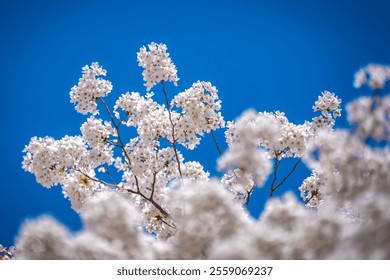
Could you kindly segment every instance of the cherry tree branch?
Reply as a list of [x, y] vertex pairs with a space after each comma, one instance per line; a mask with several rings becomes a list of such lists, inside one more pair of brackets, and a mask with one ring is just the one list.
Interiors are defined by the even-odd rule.
[[[111, 122], [115, 129], [117, 133], [117, 138], [119, 142], [119, 147], [123, 152], [128, 162], [129, 166], [131, 166], [131, 160], [129, 155], [122, 140], [119, 128], [119, 124], [117, 125], [113, 116], [107, 104], [104, 100], [104, 99], [100, 97], [99, 99], [103, 104], [110, 118]], [[134, 190], [127, 189], [127, 191], [133, 194], [139, 195], [149, 202], [162, 213], [165, 217], [170, 217], [170, 214], [164, 209], [156, 202], [154, 200], [152, 196], [151, 197], [147, 197], [146, 195], [141, 192], [138, 179], [136, 175], [134, 175], [135, 183], [136, 183], [137, 191], [132, 191]], [[154, 189], [154, 185], [152, 188]]]
[[175, 137], [175, 125], [177, 125], [173, 122], [172, 117], [169, 101], [169, 100], [165, 87], [164, 81], [161, 81], [163, 93], [164, 93], [166, 105], [167, 107], [169, 118], [172, 128], [172, 140], [171, 144], [172, 144], [177, 162], [178, 167], [178, 171], [180, 175], [180, 177], [184, 177], [182, 175], [180, 160], [178, 154], [177, 147], [176, 142], [177, 144], [177, 140]]
[[274, 158], [276, 159], [274, 167], [274, 177], [272, 182], [271, 187], [270, 197], [273, 197], [273, 193], [282, 185], [284, 184], [286, 180], [290, 177], [295, 170], [298, 165], [301, 161], [301, 158], [298, 158], [293, 167], [287, 175], [283, 178], [281, 182], [275, 185], [277, 174], [277, 170], [280, 164], [281, 160], [278, 159], [278, 157]]
[[100, 179], [96, 178], [93, 177], [84, 172], [78, 168], [71, 168], [74, 170], [78, 172], [84, 176], [88, 179], [92, 181], [97, 182], [109, 187], [113, 187], [117, 188], [119, 186], [116, 184], [111, 184]]
[[211, 132], [212, 138], [216, 146], [218, 152], [220, 156], [222, 156], [222, 152], [217, 141], [215, 136], [213, 132], [213, 130], [211, 130]]

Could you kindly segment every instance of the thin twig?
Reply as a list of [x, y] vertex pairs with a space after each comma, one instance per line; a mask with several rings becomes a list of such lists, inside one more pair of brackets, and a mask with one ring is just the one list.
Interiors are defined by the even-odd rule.
[[80, 173], [87, 178], [95, 182], [97, 182], [105, 185], [109, 187], [117, 187], [117, 185], [115, 184], [111, 184], [104, 181], [100, 179], [95, 178], [90, 176], [86, 173], [77, 168], [74, 168], [72, 169]]
[[184, 177], [182, 175], [180, 160], [178, 155], [177, 148], [176, 144], [177, 140], [175, 137], [175, 125], [177, 125], [173, 122], [172, 117], [169, 101], [169, 99], [166, 91], [164, 81], [162, 81], [162, 89], [165, 96], [165, 99], [168, 112], [169, 118], [172, 128], [172, 144], [177, 162], [178, 167], [178, 171], [180, 175], [180, 177]]
[[155, 190], [156, 177], [157, 173], [158, 172], [154, 172], [153, 175], [153, 181], [151, 185], [151, 192], [150, 199], [153, 199], [154, 194]]
[[108, 176], [110, 179], [112, 183], [113, 181], [113, 184], [117, 186], [117, 184], [113, 178], [111, 174], [106, 167], [104, 167], [105, 171], [105, 172]]
[[216, 146], [218, 152], [220, 156], [222, 156], [222, 152], [217, 141], [215, 136], [213, 132], [213, 130], [211, 130], [211, 132], [212, 138]]
[[251, 189], [248, 191], [246, 200], [245, 204], [245, 208], [248, 209], [250, 201], [250, 198], [252, 194], [255, 187], [255, 185], [253, 185]]
[[273, 168], [273, 179], [271, 184], [270, 197], [274, 196], [273, 195], [274, 190], [275, 192], [274, 186], [276, 182], [277, 176], [277, 171], [280, 164], [280, 161], [278, 157], [280, 155], [276, 153], [276, 150], [275, 152], [275, 160]]
[[[131, 165], [131, 160], [120, 135], [119, 127], [120, 126], [115, 123], [115, 120], [107, 104], [104, 100], [104, 99], [100, 97], [99, 99], [103, 104], [110, 118], [112, 124], [115, 128], [117, 133], [117, 137], [119, 142], [119, 147], [123, 152], [127, 160], [129, 165]], [[170, 214], [165, 210], [157, 203], [154, 201], [152, 197], [148, 197], [140, 191], [139, 183], [138, 179], [136, 175], [134, 175], [135, 183], [136, 183], [137, 191], [135, 191], [128, 189], [127, 191], [133, 194], [139, 195], [148, 201], [164, 215], [167, 217], [170, 217]]]
[[[279, 184], [275, 185], [274, 186], [275, 179], [273, 182], [271, 186], [271, 190], [270, 197], [272, 197], [274, 191], [282, 185], [292, 174], [295, 170], [298, 165], [301, 161], [301, 158], [299, 158], [295, 163], [293, 167], [290, 171], [283, 179]], [[274, 170], [274, 180], [276, 175], [276, 170]], [[276, 168], [277, 169], [280, 163], [280, 159], [279, 162]]]

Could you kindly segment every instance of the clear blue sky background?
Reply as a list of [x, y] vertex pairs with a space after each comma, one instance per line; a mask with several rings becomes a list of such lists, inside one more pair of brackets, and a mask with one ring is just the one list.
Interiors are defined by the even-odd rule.
[[[81, 228], [79, 219], [62, 196], [60, 186], [47, 190], [36, 183], [34, 176], [21, 170], [22, 150], [32, 136], [52, 136], [58, 139], [65, 135], [76, 135], [85, 117], [76, 113], [69, 101], [69, 90], [79, 79], [82, 66], [97, 61], [108, 70], [108, 79], [113, 82], [114, 89], [108, 102], [113, 105], [116, 96], [126, 91], [145, 92], [141, 75], [142, 69], [137, 66], [136, 53], [141, 46], [153, 41], [166, 43], [177, 67], [180, 79], [178, 88], [169, 88], [171, 95], [190, 87], [193, 82], [199, 80], [211, 81], [219, 90], [220, 97], [223, 101], [223, 114], [226, 120], [233, 120], [249, 107], [264, 111], [280, 110], [285, 112], [291, 121], [300, 123], [313, 117], [311, 106], [322, 90], [334, 91], [346, 102], [365, 91], [352, 89], [352, 75], [359, 67], [371, 62], [390, 63], [390, 20], [390, 1], [379, 0], [361, 1], [324, 0], [312, 1], [251, 1], [247, 0], [231, 1], [152, 1], [28, 1], [10, 0], [0, 2], [0, 61], [2, 134], [0, 138], [1, 147], [0, 220], [0, 244], [12, 245], [21, 221], [46, 213], [53, 215], [74, 230]], [[216, 174], [215, 165], [217, 154], [209, 136], [195, 152], [186, 154], [187, 158], [201, 161], [212, 174]], [[261, 211], [268, 193], [266, 189], [256, 192], [250, 207], [251, 213], [256, 217]], [[284, 188], [296, 190], [308, 171], [302, 166]], [[223, 131], [218, 131], [218, 140], [223, 143]], [[340, 125], [346, 125], [342, 119]]]

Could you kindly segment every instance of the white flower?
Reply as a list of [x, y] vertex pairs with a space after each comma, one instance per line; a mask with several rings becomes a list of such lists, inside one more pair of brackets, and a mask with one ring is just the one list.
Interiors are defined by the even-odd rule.
[[326, 127], [331, 129], [334, 126], [336, 118], [341, 116], [341, 100], [335, 94], [328, 91], [324, 91], [321, 96], [319, 96], [313, 107], [314, 112], [319, 111], [321, 112], [321, 116], [313, 118], [312, 127], [314, 131], [317, 131], [318, 129]]
[[198, 135], [203, 136], [205, 132], [209, 133], [213, 130], [224, 127], [225, 123], [220, 112], [221, 108], [221, 102], [219, 99], [217, 90], [210, 82], [197, 82], [192, 84], [192, 87], [182, 92], [175, 96], [171, 103], [171, 106], [181, 109], [181, 114], [179, 119], [175, 125], [175, 133], [179, 143], [190, 149], [194, 149], [200, 142]]
[[157, 44], [153, 42], [148, 45], [149, 51], [143, 46], [137, 54], [137, 58], [139, 65], [145, 69], [142, 73], [146, 88], [148, 92], [154, 85], [160, 82], [164, 81], [168, 81], [173, 82], [176, 86], [178, 80], [176, 67], [171, 60], [167, 51], [167, 46], [164, 44]]
[[322, 202], [322, 191], [324, 183], [324, 178], [319, 170], [313, 170], [313, 174], [304, 180], [299, 188], [301, 197], [303, 198], [306, 206], [310, 208], [317, 208]]
[[87, 160], [90, 166], [96, 167], [105, 163], [110, 164], [114, 161], [113, 156], [113, 149], [116, 139], [111, 140], [109, 136], [117, 136], [115, 130], [109, 122], [104, 122], [100, 119], [91, 116], [80, 128], [82, 135], [85, 140], [91, 148], [91, 150], [88, 150], [88, 156]]
[[68, 169], [74, 167], [83, 166], [87, 163], [84, 162], [87, 154], [86, 146], [84, 140], [78, 136], [71, 137], [66, 136], [59, 140], [55, 140], [50, 137], [39, 138], [33, 137], [23, 151], [26, 153], [23, 159], [23, 169], [34, 174], [38, 183], [39, 183], [46, 187], [50, 187], [59, 183], [63, 182], [66, 177]]
[[97, 62], [93, 62], [90, 67], [86, 65], [82, 69], [83, 75], [79, 80], [78, 85], [73, 86], [70, 92], [71, 103], [75, 103], [75, 108], [77, 112], [84, 114], [90, 113], [94, 115], [98, 114], [96, 99], [107, 96], [112, 90], [112, 86], [111, 82], [101, 78], [96, 78], [99, 76], [106, 76], [106, 70], [99, 66]]

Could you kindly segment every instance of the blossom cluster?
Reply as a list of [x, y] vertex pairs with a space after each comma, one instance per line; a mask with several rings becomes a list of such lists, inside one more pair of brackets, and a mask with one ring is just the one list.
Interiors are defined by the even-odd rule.
[[39, 138], [33, 137], [23, 151], [26, 153], [23, 158], [23, 169], [32, 173], [35, 175], [37, 182], [46, 187], [51, 187], [64, 182], [67, 172], [72, 168], [84, 165], [87, 152], [85, 141], [80, 136], [66, 136], [59, 140], [56, 140], [50, 137]]
[[70, 199], [73, 209], [77, 211], [81, 210], [83, 205], [87, 199], [101, 189], [101, 183], [95, 177], [95, 173], [94, 169], [100, 164], [102, 158], [106, 161], [103, 156], [103, 152], [97, 156], [95, 150], [88, 150], [85, 140], [79, 136], [70, 137], [66, 136], [59, 140], [56, 140], [50, 137], [38, 138], [35, 137], [31, 139], [29, 145], [24, 148], [25, 153], [23, 160], [23, 169], [34, 174], [38, 183], [48, 188], [56, 185], [61, 184], [64, 196]]
[[[257, 141], [258, 145], [267, 150], [270, 158], [301, 157], [305, 149], [307, 143], [309, 139], [313, 138], [317, 130], [325, 127], [332, 128], [335, 123], [334, 119], [340, 116], [341, 112], [340, 104], [341, 100], [332, 92], [324, 91], [315, 103], [313, 107], [313, 111], [321, 111], [321, 116], [313, 118], [313, 122], [306, 122], [298, 125], [290, 122], [283, 112], [276, 111], [275, 113], [265, 112], [261, 112], [247, 120], [246, 117], [242, 117], [241, 124], [246, 127], [252, 127], [253, 134], [249, 137], [255, 137], [253, 141]], [[228, 122], [225, 134], [227, 143], [231, 146], [233, 142], [241, 142], [240, 128], [236, 127], [241, 125], [234, 122]]]
[[341, 111], [340, 104], [341, 106], [341, 101], [335, 94], [325, 90], [315, 103], [313, 107], [313, 111], [320, 111], [321, 115], [317, 117], [313, 118], [313, 125], [314, 131], [324, 127], [332, 128], [334, 126], [336, 118], [341, 116]]
[[199, 135], [203, 136], [204, 132], [208, 133], [219, 128], [224, 127], [225, 123], [220, 111], [221, 105], [216, 87], [209, 82], [198, 82], [192, 84], [192, 87], [182, 92], [175, 96], [171, 103], [171, 107], [181, 109], [181, 113], [175, 125], [175, 129], [176, 133], [175, 138], [182, 144], [190, 149], [194, 149], [199, 144], [200, 138], [196, 136]]
[[153, 42], [148, 44], [149, 52], [144, 45], [137, 54], [137, 58], [139, 65], [144, 68], [142, 75], [145, 82], [146, 89], [148, 91], [155, 85], [160, 82], [164, 81], [168, 81], [172, 82], [176, 85], [179, 79], [177, 75], [177, 71], [176, 67], [173, 63], [167, 52], [167, 46], [164, 44], [157, 44]]
[[70, 92], [70, 97], [71, 103], [74, 103], [76, 111], [83, 114], [87, 114], [90, 113], [94, 115], [98, 114], [96, 100], [103, 97], [107, 96], [112, 90], [112, 83], [98, 76], [106, 76], [106, 70], [100, 67], [98, 63], [94, 62], [89, 66], [87, 65], [82, 68], [83, 75], [79, 80], [78, 85], [73, 86]]
[[324, 183], [324, 179], [319, 170], [318, 170], [313, 169], [313, 174], [304, 180], [299, 188], [301, 197], [304, 199], [305, 203], [306, 206], [312, 208], [317, 208], [323, 201], [322, 195], [322, 191]]
[[87, 120], [80, 128], [83, 138], [91, 149], [89, 150], [88, 161], [91, 165], [96, 166], [106, 164], [111, 164], [113, 161], [113, 148], [116, 140], [112, 139], [113, 143], [110, 143], [110, 136], [116, 136], [117, 134], [115, 130], [109, 122], [103, 122], [103, 120], [91, 116]]
[[358, 88], [363, 85], [367, 85], [374, 90], [378, 90], [383, 88], [388, 80], [390, 80], [390, 67], [386, 65], [376, 64], [369, 64], [362, 68], [357, 72], [355, 73], [354, 80], [354, 87]]

